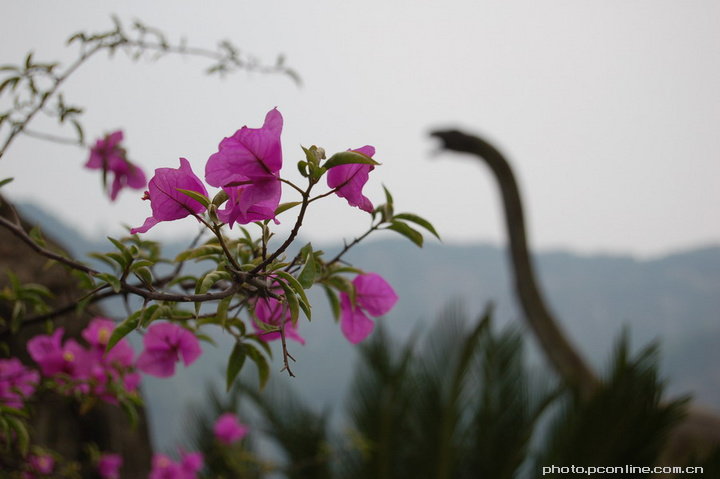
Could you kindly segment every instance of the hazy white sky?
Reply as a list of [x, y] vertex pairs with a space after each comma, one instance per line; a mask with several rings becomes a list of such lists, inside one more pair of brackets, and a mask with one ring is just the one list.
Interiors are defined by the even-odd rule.
[[[85, 107], [84, 121], [89, 139], [123, 127], [129, 155], [150, 174], [157, 167], [177, 167], [179, 156], [187, 157], [199, 175], [221, 139], [244, 125], [259, 128], [267, 111], [276, 105], [285, 117], [283, 137], [286, 176], [296, 178], [295, 162], [303, 157], [300, 146], [321, 145], [331, 152], [373, 144], [382, 165], [372, 173], [366, 194], [376, 203], [383, 202], [382, 183], [394, 194], [398, 209], [418, 213], [433, 222], [446, 241], [504, 241], [504, 231], [496, 187], [485, 168], [466, 159], [432, 154], [437, 145], [425, 135], [433, 127], [458, 126], [488, 135], [512, 159], [527, 203], [531, 244], [537, 248], [568, 248], [585, 253], [610, 252], [651, 255], [720, 242], [717, 207], [720, 202], [720, 3], [713, 0], [685, 1], [442, 1], [208, 1], [204, 2], [128, 1], [19, 2], [2, 0], [0, 63], [20, 63], [31, 48], [37, 60], [71, 61], [76, 50], [63, 46], [67, 36], [80, 30], [97, 31], [111, 28], [109, 16], [114, 12], [127, 24], [136, 18], [163, 30], [172, 40], [185, 36], [191, 45], [212, 47], [225, 38], [272, 63], [280, 52], [304, 80], [299, 89], [288, 78], [239, 73], [222, 80], [201, 73], [208, 64], [201, 59], [169, 57], [156, 62], [98, 57], [77, 73], [63, 90], [67, 102]], [[102, 196], [98, 174], [82, 170], [87, 151], [22, 137], [0, 161], [0, 177], [16, 177], [3, 191], [16, 201], [35, 201], [87, 234], [118, 234], [120, 223], [139, 226], [150, 213], [149, 204], [140, 201], [141, 192], [125, 191], [114, 205]], [[309, 213], [304, 234], [316, 241], [350, 238], [366, 228], [367, 216], [334, 196]], [[151, 232], [156, 238], [191, 234], [197, 227], [188, 220], [160, 225]], [[281, 218], [286, 231], [294, 218]], [[294, 199], [289, 190], [282, 201]]]

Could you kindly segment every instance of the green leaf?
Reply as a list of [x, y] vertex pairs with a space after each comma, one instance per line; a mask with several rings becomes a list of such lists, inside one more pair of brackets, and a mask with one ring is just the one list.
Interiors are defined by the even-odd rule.
[[218, 207], [229, 199], [229, 195], [228, 194], [225, 190], [221, 190], [213, 197], [212, 204]]
[[298, 169], [298, 170], [303, 177], [308, 177], [309, 175], [308, 170], [307, 172], [308, 162], [303, 161], [299, 161], [297, 165]]
[[134, 270], [141, 268], [152, 266], [156, 263], [155, 262], [150, 260], [144, 259], [139, 259], [141, 260], [134, 261], [132, 265], [131, 269]]
[[335, 275], [330, 277], [323, 280], [323, 283], [329, 285], [342, 292], [344, 292], [350, 296], [351, 301], [355, 302], [355, 297], [356, 293], [355, 288], [352, 282], [346, 276]]
[[175, 258], [174, 262], [179, 262], [186, 261], [192, 259], [196, 259], [209, 257], [218, 255], [222, 255], [224, 252], [221, 246], [214, 244], [206, 244], [192, 250], [185, 251], [181, 253]]
[[231, 280], [232, 278], [229, 272], [216, 270], [210, 272], [203, 276], [201, 281], [196, 285], [195, 294], [202, 294], [207, 293], [214, 284], [223, 279], [227, 280]]
[[298, 281], [304, 289], [310, 289], [315, 282], [316, 274], [316, 268], [314, 255], [310, 254], [307, 258], [305, 263], [303, 267], [298, 276]]
[[[307, 297], [303, 287], [297, 279], [290, 274], [284, 271], [277, 271], [274, 273], [286, 280], [294, 293], [300, 297], [300, 306], [303, 310], [308, 318], [311, 319], [310, 310], [309, 306], [310, 304]], [[295, 321], [292, 323], [295, 324]]]
[[224, 298], [219, 302], [216, 314], [218, 320], [221, 326], [225, 329], [227, 319], [227, 315], [231, 301], [233, 297], [229, 296]]
[[201, 193], [197, 192], [197, 191], [178, 188], [177, 187], [177, 191], [193, 199], [199, 203], [206, 208], [210, 207], [211, 202], [209, 198]]
[[153, 280], [151, 271], [147, 267], [143, 267], [137, 268], [133, 267], [132, 271], [138, 278], [142, 282], [147, 285], [152, 285]]
[[106, 273], [101, 273], [96, 275], [97, 278], [109, 284], [115, 293], [119, 293], [122, 288], [119, 279], [113, 275]]
[[326, 294], [329, 301], [334, 318], [335, 322], [339, 320], [341, 312], [340, 302], [338, 296], [332, 288], [323, 284], [323, 288]]
[[388, 189], [383, 185], [384, 192], [386, 197], [386, 202], [392, 209], [394, 202], [393, 198], [392, 196]]
[[300, 285], [305, 289], [310, 289], [313, 285], [315, 283], [316, 273], [315, 257], [310, 242], [304, 247], [302, 248], [300, 253], [303, 258], [305, 263], [297, 278]]
[[439, 235], [434, 228], [431, 223], [424, 219], [414, 214], [408, 213], [401, 213], [394, 216], [395, 219], [398, 219], [412, 222], [424, 228], [433, 235], [440, 240], [441, 239]]
[[299, 315], [299, 301], [292, 287], [286, 282], [282, 280], [278, 279], [277, 282], [282, 288], [285, 294], [285, 295], [291, 315], [291, 321], [294, 328], [297, 322]]
[[140, 311], [138, 311], [129, 316], [128, 318], [116, 326], [110, 336], [105, 353], [109, 352], [118, 342], [138, 327], [140, 320]]
[[409, 239], [418, 246], [421, 247], [423, 246], [423, 238], [422, 234], [412, 228], [405, 223], [400, 221], [393, 221], [390, 225], [385, 228], [398, 232]]
[[270, 368], [266, 357], [254, 346], [250, 344], [245, 344], [245, 352], [256, 365], [258, 372], [258, 377], [261, 391], [265, 386], [270, 374]]
[[128, 260], [131, 259], [131, 255], [126, 245], [125, 246], [122, 242], [111, 237], [107, 237], [108, 240], [112, 242], [115, 247], [125, 255], [128, 257]]
[[379, 165], [381, 164], [366, 155], [356, 151], [344, 151], [332, 155], [323, 165], [324, 168], [328, 169], [345, 164], [360, 164]]
[[117, 263], [121, 269], [125, 269], [130, 260], [129, 258], [126, 258], [126, 255], [116, 252], [108, 252], [105, 256], [111, 259]]
[[246, 357], [246, 348], [244, 344], [238, 341], [236, 342], [232, 351], [229, 357], [226, 375], [226, 389], [229, 393], [233, 383], [243, 367]]
[[11, 315], [11, 332], [15, 333], [19, 330], [25, 318], [26, 310], [25, 305], [22, 301], [18, 300], [14, 303]]
[[7, 179], [0, 180], [0, 187], [1, 187], [13, 181], [15, 179], [11, 177], [9, 178], [5, 178]]
[[302, 202], [298, 201], [294, 202], [288, 202], [280, 204], [276, 210], [275, 209], [275, 214], [276, 216], [298, 205], [302, 204]]
[[14, 431], [16, 436], [15, 441], [22, 456], [26, 456], [28, 452], [30, 441], [29, 435], [25, 423], [18, 418], [13, 416], [7, 416], [5, 419], [9, 425], [10, 429]]

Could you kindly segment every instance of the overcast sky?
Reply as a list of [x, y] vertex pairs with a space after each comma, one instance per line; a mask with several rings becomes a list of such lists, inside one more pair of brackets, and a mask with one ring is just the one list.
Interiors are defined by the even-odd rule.
[[[447, 154], [433, 155], [438, 145], [426, 136], [433, 127], [458, 126], [490, 137], [512, 160], [524, 194], [533, 248], [565, 248], [584, 253], [629, 253], [646, 257], [720, 242], [720, 132], [720, 3], [716, 1], [459, 1], [310, 1], [220, 2], [123, 1], [21, 2], [2, 0], [0, 63], [20, 63], [30, 49], [38, 60], [71, 62], [76, 50], [63, 44], [72, 32], [110, 29], [112, 12], [128, 25], [135, 18], [164, 31], [172, 41], [186, 36], [189, 45], [213, 47], [224, 38], [271, 63], [281, 53], [302, 78], [301, 88], [286, 77], [239, 73], [223, 79], [202, 74], [208, 62], [194, 58], [167, 57], [157, 62], [98, 57], [83, 67], [62, 89], [67, 102], [85, 107], [84, 121], [89, 139], [122, 127], [130, 157], [150, 173], [157, 167], [178, 167], [178, 157], [187, 157], [199, 175], [221, 139], [243, 126], [260, 127], [268, 110], [277, 106], [285, 118], [283, 141], [286, 176], [297, 180], [295, 164], [303, 156], [300, 146], [316, 144], [331, 152], [373, 144], [382, 165], [372, 172], [366, 195], [377, 204], [383, 201], [382, 184], [394, 194], [398, 209], [418, 213], [434, 223], [446, 242], [490, 241], [499, 245], [505, 237], [496, 185], [485, 168], [471, 160]], [[17, 178], [3, 190], [14, 201], [34, 201], [87, 234], [118, 234], [120, 222], [138, 227], [150, 213], [149, 203], [140, 201], [142, 192], [125, 190], [113, 205], [103, 195], [97, 173], [82, 170], [87, 151], [21, 137], [0, 161], [0, 176]], [[303, 234], [315, 241], [341, 240], [362, 233], [369, 222], [365, 214], [332, 196], [310, 212]], [[150, 234], [157, 238], [191, 235], [197, 229], [191, 220], [158, 225]], [[285, 232], [294, 218], [281, 216]], [[295, 199], [288, 189], [282, 201]]]

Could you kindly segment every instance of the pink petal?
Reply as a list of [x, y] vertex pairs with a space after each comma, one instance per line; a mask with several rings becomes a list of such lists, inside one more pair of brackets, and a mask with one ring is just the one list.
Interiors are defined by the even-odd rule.
[[210, 185], [222, 187], [235, 183], [276, 175], [282, 166], [282, 151], [280, 139], [284, 119], [277, 109], [273, 109], [266, 116], [263, 127], [256, 129], [244, 127], [239, 130], [232, 136], [221, 141], [218, 152], [210, 157], [206, 165], [206, 180]]
[[397, 302], [398, 298], [392, 287], [379, 275], [375, 273], [360, 274], [353, 280], [357, 293], [357, 304], [371, 315], [376, 317], [384, 315], [392, 309]]
[[374, 323], [365, 314], [359, 307], [353, 307], [350, 301], [349, 296], [345, 293], [341, 293], [341, 330], [345, 337], [353, 344], [357, 344], [365, 339], [372, 331], [374, 327]]

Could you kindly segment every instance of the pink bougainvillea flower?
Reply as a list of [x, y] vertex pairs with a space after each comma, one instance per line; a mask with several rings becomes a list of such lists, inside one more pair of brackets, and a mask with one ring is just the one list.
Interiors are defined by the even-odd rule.
[[168, 377], [173, 375], [175, 371], [175, 364], [181, 357], [186, 367], [196, 360], [202, 352], [197, 339], [191, 332], [173, 323], [155, 323], [150, 326], [143, 340], [145, 348], [138, 358], [136, 364], [137, 368], [149, 375], [160, 377]]
[[257, 180], [245, 185], [223, 187], [229, 197], [223, 209], [218, 211], [218, 216], [220, 220], [228, 224], [232, 228], [234, 223], [242, 224], [269, 219], [279, 223], [275, 217], [275, 211], [279, 205], [282, 191], [280, 182], [275, 176], [271, 176], [266, 179]]
[[247, 426], [238, 422], [236, 415], [232, 413], [223, 413], [214, 424], [214, 435], [220, 442], [226, 445], [230, 445], [240, 440], [247, 434], [248, 430]]
[[[90, 378], [93, 365], [89, 352], [73, 339], [69, 339], [63, 343], [62, 338], [64, 332], [63, 328], [59, 328], [51, 335], [39, 335], [30, 339], [27, 344], [27, 350], [33, 360], [38, 364], [43, 375], [50, 377], [60, 374], [68, 375], [72, 380], [84, 380]], [[78, 386], [81, 391], [85, 392], [89, 390], [87, 383]]]
[[219, 145], [219, 151], [210, 156], [206, 165], [206, 172], [205, 179], [211, 186], [222, 187], [234, 184], [241, 184], [249, 180], [265, 179], [269, 176], [276, 176], [282, 166], [282, 151], [280, 139], [283, 125], [283, 117], [276, 108], [267, 113], [263, 126], [258, 129], [253, 129], [246, 126], [237, 131], [233, 136], [223, 139]]
[[264, 124], [260, 129], [251, 129], [246, 126], [237, 131], [233, 136], [222, 140], [217, 153], [210, 156], [206, 165], [206, 181], [213, 186], [222, 187], [230, 198], [224, 208], [218, 212], [220, 219], [232, 227], [234, 223], [245, 224], [255, 221], [271, 219], [277, 223], [275, 211], [279, 204], [282, 192], [278, 174], [282, 166], [282, 151], [280, 139], [284, 119], [277, 109], [272, 109], [266, 116]]
[[90, 156], [85, 166], [87, 169], [102, 169], [105, 175], [109, 172], [114, 174], [114, 177], [110, 194], [111, 200], [115, 200], [120, 190], [125, 187], [137, 189], [141, 189], [146, 186], [147, 182], [144, 172], [136, 165], [127, 160], [125, 150], [119, 145], [123, 138], [123, 131], [116, 131], [96, 141], [95, 146], [91, 148]]
[[40, 379], [40, 375], [38, 371], [29, 368], [22, 364], [18, 358], [11, 358], [7, 359], [0, 359], [0, 404], [11, 407], [21, 409], [25, 400], [34, 394], [35, 390]]
[[380, 275], [372, 273], [358, 275], [353, 281], [356, 291], [356, 299], [354, 305], [347, 293], [341, 293], [341, 329], [346, 338], [353, 344], [357, 344], [367, 337], [373, 331], [374, 323], [367, 315], [375, 317], [381, 316], [390, 311], [397, 301], [398, 297], [392, 288]]
[[[362, 189], [368, 180], [370, 172], [374, 169], [374, 165], [364, 164], [344, 164], [330, 168], [327, 173], [327, 183], [330, 188], [334, 189], [337, 196], [345, 198], [350, 206], [354, 206], [371, 213], [373, 210], [373, 205], [369, 199], [362, 194]], [[371, 158], [375, 153], [375, 148], [371, 146], [367, 145], [352, 151], [361, 153]]]
[[51, 376], [61, 371], [64, 364], [62, 344], [63, 328], [57, 328], [52, 335], [38, 335], [30, 339], [27, 344], [27, 349], [30, 356], [38, 365], [43, 375], [47, 376]]
[[104, 365], [111, 366], [118, 368], [128, 368], [132, 366], [134, 357], [134, 351], [128, 341], [122, 338], [112, 349], [106, 353], [107, 344], [115, 325], [113, 321], [109, 319], [100, 317], [95, 317], [81, 334], [83, 338], [87, 341], [98, 361]]
[[[283, 322], [283, 317], [285, 324], [284, 332], [286, 338], [305, 344], [304, 338], [297, 333], [297, 324], [293, 328], [290, 310], [286, 304], [272, 297], [259, 297], [254, 300], [254, 310], [257, 320], [270, 325], [280, 328]], [[282, 334], [278, 331], [274, 332], [266, 332], [253, 321], [253, 326], [262, 340], [269, 341], [280, 339]]]
[[97, 466], [97, 472], [102, 479], [120, 479], [120, 469], [123, 463], [123, 457], [119, 454], [103, 453], [100, 457]]
[[184, 473], [187, 479], [195, 478], [198, 472], [202, 468], [204, 464], [204, 460], [202, 452], [194, 452], [188, 453], [182, 452], [180, 466]]
[[193, 453], [183, 453], [179, 464], [167, 456], [159, 453], [154, 453], [152, 461], [152, 468], [148, 478], [151, 479], [197, 479], [197, 473], [203, 466], [204, 462], [202, 453], [197, 452]]
[[179, 191], [178, 189], [191, 190], [201, 194], [207, 196], [207, 191], [201, 180], [194, 174], [188, 161], [184, 158], [180, 158], [180, 165], [179, 169], [165, 168], [156, 169], [154, 177], [150, 180], [148, 188], [143, 199], [150, 200], [153, 215], [148, 217], [142, 226], [131, 229], [131, 234], [147, 232], [151, 228], [161, 221], [170, 221], [180, 219], [192, 214], [199, 214], [206, 210], [202, 204]]
[[152, 468], [148, 478], [151, 479], [183, 479], [185, 476], [184, 472], [180, 466], [167, 456], [159, 453], [154, 453], [152, 460]]
[[[43, 475], [43, 477], [52, 473], [54, 469], [55, 465], [55, 461], [53, 457], [47, 454], [43, 454], [35, 455], [29, 455], [28, 462], [33, 472]], [[33, 478], [36, 477], [32, 474], [30, 474], [25, 477]]]

